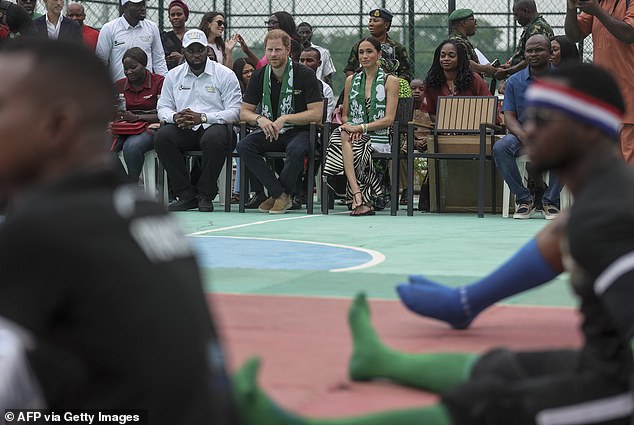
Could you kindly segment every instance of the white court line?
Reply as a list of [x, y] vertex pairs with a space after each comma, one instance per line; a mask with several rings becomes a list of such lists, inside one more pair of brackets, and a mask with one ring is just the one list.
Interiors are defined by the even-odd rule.
[[[308, 215], [289, 217], [280, 218], [268, 220], [263, 220], [255, 222], [213, 229], [200, 231], [188, 234], [187, 236], [195, 236], [204, 235], [208, 233], [218, 232], [221, 231], [247, 227], [255, 225], [265, 224], [274, 222], [292, 220], [303, 219], [315, 217], [321, 217], [323, 214], [315, 214], [313, 215]], [[334, 214], [342, 214], [340, 213], [331, 213]]]
[[[348, 249], [362, 252], [371, 256], [371, 260], [356, 266], [328, 270], [331, 272], [343, 272], [363, 269], [375, 266], [385, 261], [385, 255], [377, 251], [369, 249], [344, 245], [321, 242], [298, 240], [291, 240], [270, 238], [252, 237], [224, 236], [205, 236], [203, 237], [216, 238], [230, 238], [234, 239], [257, 240], [280, 241], [284, 242], [299, 243], [334, 247]], [[191, 235], [195, 237], [195, 234]]]

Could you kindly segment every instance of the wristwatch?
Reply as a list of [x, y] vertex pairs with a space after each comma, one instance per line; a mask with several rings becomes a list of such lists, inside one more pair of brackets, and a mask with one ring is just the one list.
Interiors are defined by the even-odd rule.
[[201, 123], [207, 123], [207, 117], [205, 113], [201, 113], [200, 116], [201, 114]]
[[258, 115], [255, 119], [255, 123], [257, 127], [258, 125], [259, 127], [258, 120], [263, 117], [262, 115]]

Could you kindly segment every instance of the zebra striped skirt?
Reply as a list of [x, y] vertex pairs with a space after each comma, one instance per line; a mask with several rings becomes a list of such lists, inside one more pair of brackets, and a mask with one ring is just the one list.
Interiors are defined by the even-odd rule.
[[[363, 198], [363, 202], [369, 205], [374, 205], [374, 200], [383, 194], [383, 189], [379, 178], [375, 170], [371, 155], [373, 151], [370, 136], [364, 134], [360, 141], [352, 144], [353, 157], [353, 161], [355, 172], [355, 176]], [[344, 171], [344, 167], [340, 129], [336, 128], [332, 133], [326, 153], [325, 162], [323, 173], [328, 176], [341, 175]], [[346, 184], [346, 203], [352, 203], [352, 192], [347, 181]]]

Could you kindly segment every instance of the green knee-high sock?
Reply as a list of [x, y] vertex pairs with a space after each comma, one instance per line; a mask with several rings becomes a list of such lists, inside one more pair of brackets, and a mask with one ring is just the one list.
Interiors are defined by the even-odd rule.
[[232, 376], [232, 387], [236, 403], [240, 416], [242, 425], [305, 425], [306, 421], [302, 418], [291, 413], [287, 412], [278, 406], [261, 390], [257, 384], [257, 376], [260, 364], [259, 358], [251, 358]]
[[389, 379], [399, 384], [422, 389], [436, 393], [442, 392], [467, 380], [472, 366], [479, 355], [471, 353], [453, 353], [411, 354], [398, 352], [387, 347], [381, 342], [371, 323], [369, 306], [364, 294], [358, 294], [353, 302], [349, 311], [349, 323], [353, 339], [354, 349], [349, 365], [349, 372], [351, 379], [359, 381], [380, 378]]
[[238, 371], [234, 375], [232, 380], [235, 399], [243, 425], [387, 425], [451, 425], [448, 413], [442, 404], [427, 407], [383, 412], [369, 415], [337, 419], [311, 419], [301, 417], [284, 410], [271, 401], [268, 397], [257, 385], [257, 374], [259, 367], [259, 359], [251, 359]]

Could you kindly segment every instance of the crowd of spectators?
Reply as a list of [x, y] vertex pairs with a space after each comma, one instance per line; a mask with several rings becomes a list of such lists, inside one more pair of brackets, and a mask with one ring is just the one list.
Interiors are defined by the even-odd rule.
[[[436, 98], [449, 95], [484, 96], [493, 94], [496, 79], [502, 81], [498, 90], [502, 94], [507, 90], [506, 79], [521, 72], [525, 78], [522, 91], [534, 78], [530, 60], [527, 58], [527, 40], [538, 33], [552, 41], [542, 56], [549, 56], [548, 70], [569, 61], [581, 61], [575, 44], [592, 32], [595, 46], [595, 61], [615, 74], [629, 107], [621, 137], [622, 153], [628, 161], [633, 161], [634, 123], [632, 121], [634, 89], [630, 78], [625, 75], [632, 66], [634, 31], [630, 3], [615, 3], [611, 9], [595, 0], [569, 1], [564, 34], [555, 35], [547, 20], [539, 12], [535, 0], [516, 0], [512, 9], [516, 21], [523, 29], [516, 49], [506, 62], [483, 63], [483, 57], [470, 39], [477, 33], [477, 21], [473, 9], [456, 9], [447, 17], [451, 35], [436, 48], [433, 63], [426, 76], [415, 76], [424, 82], [416, 105], [431, 118], [431, 126], [436, 113]], [[159, 83], [159, 77], [187, 76], [192, 63], [187, 60], [182, 40], [188, 32], [190, 9], [183, 0], [172, 0], [166, 9], [172, 29], [161, 33], [157, 25], [146, 18], [146, 0], [120, 0], [122, 16], [104, 24], [99, 32], [84, 23], [85, 10], [81, 3], [69, 3], [64, 17], [62, 0], [44, 0], [45, 14], [39, 15], [32, 0], [17, 0], [21, 8], [10, 3], [5, 12], [8, 32], [82, 42], [108, 64], [114, 82], [125, 99], [123, 121], [134, 122], [157, 115], [156, 104], [162, 92], [140, 110], [134, 98]], [[313, 26], [308, 21], [296, 25], [294, 17], [286, 11], [275, 12], [264, 22], [268, 30], [283, 30], [289, 36], [289, 54], [296, 74], [310, 68], [317, 78], [318, 91], [329, 101], [324, 115], [328, 120], [345, 124], [351, 120], [348, 100], [350, 93], [332, 93], [333, 77], [337, 73], [328, 48], [312, 44]], [[253, 72], [265, 68], [270, 77], [269, 54], [256, 55], [239, 32], [226, 38], [226, 17], [222, 11], [207, 11], [194, 26], [204, 34], [206, 60], [219, 64], [232, 77], [232, 98], [249, 93], [250, 84], [261, 84], [262, 78], [251, 79]], [[159, 153], [159, 158], [168, 171], [174, 211], [197, 204], [195, 187], [209, 187], [202, 196], [212, 201], [217, 191], [215, 183], [199, 182], [196, 173], [187, 188], [182, 184], [177, 189], [172, 161], [175, 161], [179, 150], [202, 150], [202, 145], [182, 143], [180, 132], [185, 129], [194, 133], [238, 118], [208, 111], [200, 104], [214, 104], [218, 110], [227, 111], [237, 106], [202, 98], [227, 98], [219, 84], [201, 85], [195, 94], [193, 86], [163, 87], [163, 90], [190, 91], [186, 97], [188, 103], [180, 105], [174, 114], [189, 110], [196, 114], [174, 136], [178, 148], [169, 162]], [[410, 82], [413, 77], [407, 50], [388, 35], [395, 15], [383, 7], [370, 10], [367, 28], [373, 40], [377, 40], [382, 71], [399, 78], [399, 96], [411, 96]], [[125, 162], [133, 180], [138, 178], [139, 156], [156, 145], [154, 127], [147, 124], [139, 134], [118, 134], [117, 149], [123, 148]], [[541, 177], [531, 174], [531, 194], [504, 173], [506, 166], [496, 157], [498, 167], [509, 184], [516, 189], [518, 218], [531, 217], [533, 208], [541, 209], [544, 186]], [[519, 139], [513, 157], [523, 152], [521, 117], [506, 100], [503, 109], [510, 138]], [[380, 195], [380, 184], [365, 200], [353, 199], [359, 191], [359, 173], [356, 182], [348, 175], [347, 204], [372, 206], [373, 199]], [[264, 192], [267, 185], [253, 177], [248, 189], [254, 194], [247, 199], [246, 208], [258, 208], [270, 196]], [[361, 75], [366, 67], [359, 61], [361, 40], [354, 45], [343, 71], [346, 76]], [[272, 91], [272, 110], [262, 109], [263, 105], [254, 105], [260, 117], [278, 118], [278, 101], [291, 101], [291, 109], [295, 106], [296, 96], [287, 99]], [[147, 59], [126, 67], [123, 59], [132, 47], [144, 52]], [[305, 196], [298, 197], [302, 184], [283, 188], [296, 209]], [[550, 212], [557, 215], [559, 204], [554, 199], [546, 199]], [[134, 156], [128, 151], [138, 144], [131, 142], [143, 138], [142, 148]], [[371, 104], [360, 104], [370, 128], [373, 121], [367, 119]], [[163, 124], [176, 123], [175, 116], [161, 116]], [[206, 78], [213, 65], [205, 65], [203, 73], [194, 79]], [[605, 53], [610, 46], [623, 53], [618, 56]], [[416, 145], [416, 149], [425, 150], [424, 136]], [[209, 178], [205, 165], [201, 165], [203, 179]], [[234, 50], [240, 47], [241, 57], [234, 60]], [[382, 108], [377, 113], [377, 120], [386, 118]], [[239, 202], [236, 183], [232, 202]], [[366, 99], [373, 99], [368, 82]], [[372, 152], [382, 147], [373, 140]], [[482, 77], [493, 78], [489, 88]], [[260, 122], [254, 123], [257, 131], [263, 132]], [[277, 78], [263, 79], [269, 85]], [[205, 154], [202, 159], [203, 164], [209, 163]], [[180, 170], [178, 174], [187, 175], [187, 170]]]

